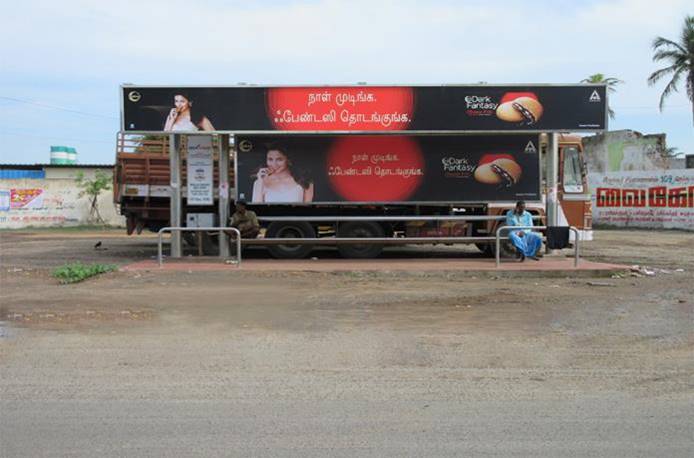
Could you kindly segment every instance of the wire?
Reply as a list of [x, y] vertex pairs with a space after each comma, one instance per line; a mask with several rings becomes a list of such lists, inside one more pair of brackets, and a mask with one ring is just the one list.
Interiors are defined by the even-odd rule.
[[41, 102], [39, 102], [0, 95], [0, 99], [3, 99], [26, 104], [68, 112], [77, 114], [85, 116], [89, 116], [108, 119], [118, 119], [117, 117], [109, 116], [98, 114], [86, 112], [69, 108], [62, 107]]
[[83, 142], [102, 143], [107, 144], [115, 144], [114, 142], [105, 140], [83, 139], [59, 137], [42, 136], [27, 134], [12, 132], [4, 131], [0, 130], [0, 135], [10, 135], [24, 137], [40, 139], [47, 140], [66, 141]]
[[[616, 105], [614, 106], [610, 105], [610, 108], [617, 109], [658, 109], [658, 107], [654, 105], [655, 106], [622, 106]], [[678, 104], [676, 105], [666, 105], [663, 107], [664, 109], [669, 108], [678, 108], [687, 107], [690, 105], [684, 104]]]

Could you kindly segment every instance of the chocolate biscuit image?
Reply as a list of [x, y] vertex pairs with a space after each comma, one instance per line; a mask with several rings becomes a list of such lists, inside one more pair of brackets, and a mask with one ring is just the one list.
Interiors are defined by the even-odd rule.
[[497, 108], [496, 113], [498, 118], [507, 122], [515, 122], [521, 125], [533, 125], [539, 120], [543, 113], [543, 108], [539, 101], [531, 97], [523, 96], [501, 104]]
[[493, 185], [500, 185], [504, 187], [509, 187], [516, 184], [521, 177], [522, 171], [521, 166], [512, 159], [500, 158], [488, 163], [482, 164], [475, 169], [474, 178], [481, 183]]

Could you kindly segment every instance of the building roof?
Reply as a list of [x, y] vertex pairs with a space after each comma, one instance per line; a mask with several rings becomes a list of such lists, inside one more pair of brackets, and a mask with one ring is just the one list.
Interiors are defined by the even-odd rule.
[[0, 164], [0, 170], [42, 170], [48, 168], [82, 168], [86, 169], [101, 168], [113, 168], [115, 164]]

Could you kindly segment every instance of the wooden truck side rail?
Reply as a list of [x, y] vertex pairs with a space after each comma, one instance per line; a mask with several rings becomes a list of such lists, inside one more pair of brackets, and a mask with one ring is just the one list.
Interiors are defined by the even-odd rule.
[[[114, 203], [120, 207], [120, 213], [127, 218], [128, 233], [131, 233], [136, 227], [139, 232], [144, 226], [154, 230], [169, 223], [169, 186], [170, 182], [169, 145], [168, 136], [137, 136], [119, 133], [117, 141], [117, 151], [113, 186]], [[187, 183], [187, 172], [185, 151], [186, 145], [182, 141], [181, 182], [184, 188]], [[216, 190], [219, 183], [218, 152], [214, 155], [213, 178], [213, 185]], [[229, 181], [233, 182], [234, 169], [229, 169]]]

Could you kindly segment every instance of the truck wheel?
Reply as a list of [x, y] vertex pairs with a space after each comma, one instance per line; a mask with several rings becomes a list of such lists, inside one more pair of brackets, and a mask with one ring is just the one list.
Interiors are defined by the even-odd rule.
[[[499, 249], [501, 258], [512, 258], [516, 256], [516, 249], [512, 243], [509, 239], [503, 239], [504, 236], [508, 238], [508, 231], [503, 231]], [[488, 245], [489, 247], [491, 257], [495, 257], [495, 243], [493, 242]], [[500, 224], [500, 226], [505, 226], [505, 224]]]
[[218, 233], [200, 232], [195, 232], [183, 231], [181, 234], [182, 238], [186, 245], [194, 249], [197, 255], [198, 239], [201, 236], [202, 244], [202, 251], [204, 256], [211, 256], [218, 255], [219, 251], [218, 242]]
[[493, 243], [489, 243], [485, 242], [484, 243], [480, 242], [481, 243], [475, 243], [475, 246], [487, 257], [493, 257], [494, 255], [494, 247]]
[[[274, 222], [269, 225], [266, 234], [266, 238], [315, 238], [316, 234], [312, 226], [307, 222]], [[273, 257], [279, 259], [296, 259], [305, 258], [313, 250], [313, 245], [301, 244], [299, 245], [268, 245], [268, 250]]]
[[187, 246], [192, 247], [197, 247], [197, 241], [195, 233], [186, 231], [182, 231], [181, 234], [183, 240], [186, 244]]
[[[349, 238], [381, 238], [385, 236], [382, 226], [373, 222], [362, 222], [356, 221], [354, 222], [348, 222], [340, 226], [338, 230], [338, 237]], [[356, 244], [342, 245], [338, 245], [338, 250], [343, 257], [348, 258], [361, 258], [359, 259], [374, 258], [379, 256], [383, 249], [383, 244]]]

